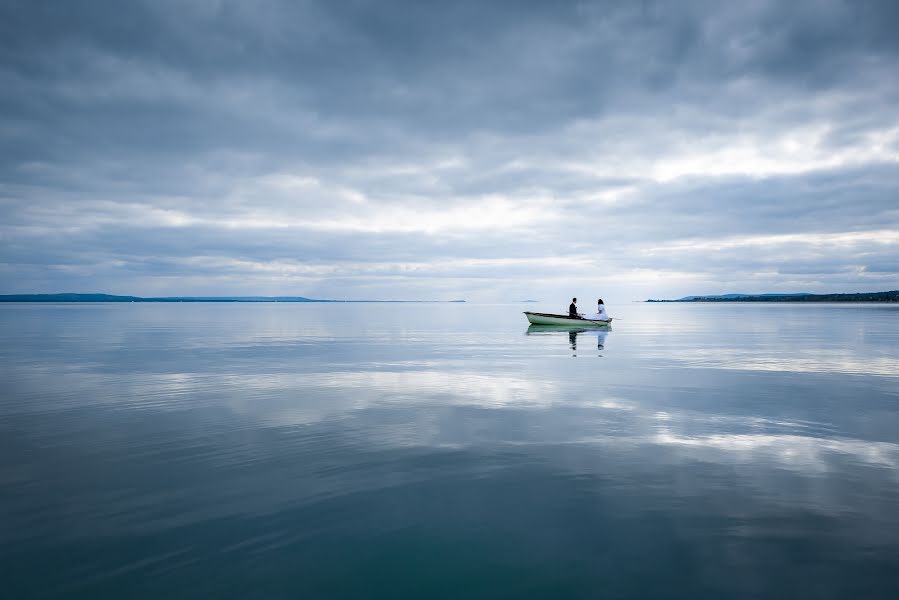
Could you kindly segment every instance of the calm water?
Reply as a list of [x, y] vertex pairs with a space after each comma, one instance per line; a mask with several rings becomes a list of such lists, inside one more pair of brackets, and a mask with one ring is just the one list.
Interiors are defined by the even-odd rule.
[[531, 306], [324, 304], [125, 304], [121, 305], [0, 305], [0, 576], [4, 597], [147, 598], [899, 598], [899, 305], [610, 305], [617, 320], [611, 332], [529, 332], [521, 311]]

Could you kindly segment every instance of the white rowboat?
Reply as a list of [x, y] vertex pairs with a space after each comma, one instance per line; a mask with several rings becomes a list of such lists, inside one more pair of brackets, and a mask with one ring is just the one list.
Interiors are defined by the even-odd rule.
[[544, 313], [538, 313], [525, 311], [524, 313], [530, 323], [538, 325], [574, 325], [588, 327], [601, 327], [610, 325], [613, 319], [601, 320], [597, 320], [582, 318], [576, 318], [565, 315], [561, 315]]

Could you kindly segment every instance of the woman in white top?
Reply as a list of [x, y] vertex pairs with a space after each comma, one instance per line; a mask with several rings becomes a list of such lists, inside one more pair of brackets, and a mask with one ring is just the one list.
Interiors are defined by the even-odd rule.
[[587, 318], [594, 320], [607, 320], [610, 318], [606, 312], [604, 304], [601, 298], [598, 301], [597, 310], [596, 314], [590, 316]]

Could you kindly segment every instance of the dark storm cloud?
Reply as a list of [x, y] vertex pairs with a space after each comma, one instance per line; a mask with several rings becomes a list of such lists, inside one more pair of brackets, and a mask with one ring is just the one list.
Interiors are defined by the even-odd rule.
[[[206, 146], [298, 150], [311, 160], [377, 149], [378, 142], [364, 135], [335, 132], [315, 140], [316, 123], [338, 119], [350, 125], [383, 122], [409, 133], [421, 126], [438, 139], [455, 139], [474, 130], [524, 132], [550, 129], [576, 118], [597, 116], [635, 101], [638, 109], [666, 112], [663, 100], [702, 95], [731, 81], [757, 77], [768, 81], [773, 93], [780, 86], [799, 90], [832, 88], [865, 78], [858, 68], [859, 60], [888, 60], [898, 49], [891, 32], [899, 23], [891, 3], [753, 3], [724, 12], [707, 3], [410, 2], [188, 2], [5, 3], [3, 58], [9, 113], [42, 126], [41, 133], [72, 143], [96, 142], [100, 152], [125, 145], [144, 152], [156, 149], [191, 154]], [[308, 127], [312, 139], [293, 129], [295, 125]], [[724, 111], [746, 110], [737, 102]], [[53, 149], [34, 147], [36, 155]], [[270, 121], [261, 112], [274, 111]]]
[[[142, 289], [253, 291], [253, 280], [278, 277], [277, 289], [299, 293], [325, 279], [367, 289], [379, 277], [447, 283], [477, 295], [468, 279], [583, 276], [576, 267], [546, 263], [546, 259], [603, 257], [603, 270], [688, 273], [727, 285], [729, 273], [778, 285], [778, 274], [815, 277], [790, 281], [849, 286], [849, 273], [897, 279], [897, 240], [881, 233], [899, 227], [896, 196], [899, 156], [898, 8], [891, 2], [751, 2], [735, 5], [706, 2], [236, 2], [211, 0], [191, 2], [2, 2], [0, 10], [0, 251], [5, 292], [108, 288], [113, 280]], [[836, 252], [826, 235], [857, 234]], [[784, 263], [784, 243], [796, 254]]]

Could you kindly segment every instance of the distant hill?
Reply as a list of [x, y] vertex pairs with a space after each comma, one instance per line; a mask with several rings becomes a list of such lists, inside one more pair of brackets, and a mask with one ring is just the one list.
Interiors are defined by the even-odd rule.
[[[61, 293], [59, 294], [28, 294], [0, 295], [0, 302], [54, 302], [58, 303], [73, 302], [88, 302], [92, 303], [101, 302], [148, 302], [163, 303], [186, 302], [218, 302], [222, 303], [231, 302], [237, 303], [282, 302], [304, 303], [309, 302], [327, 303], [342, 302], [431, 302], [427, 301], [356, 300], [345, 301], [341, 300], [312, 299], [298, 296], [279, 296], [273, 297], [257, 296], [201, 297], [188, 296], [184, 297], [152, 297], [122, 296], [106, 294], [93, 294]], [[465, 302], [465, 300], [452, 300], [451, 302]]]
[[796, 293], [792, 294], [758, 294], [754, 295], [748, 294], [730, 294], [703, 296], [688, 296], [673, 301], [678, 301], [683, 302], [701, 300], [699, 299], [712, 300], [733, 300], [749, 298], [764, 298], [773, 297], [786, 298], [784, 297], [794, 298], [808, 296], [812, 296], [815, 294], [803, 293]]
[[811, 294], [807, 293], [789, 294], [732, 294], [701, 296], [689, 296], [672, 300], [646, 300], [646, 302], [899, 302], [899, 290], [879, 292], [842, 294]]
[[303, 297], [264, 297], [260, 296], [238, 297], [151, 297], [123, 296], [103, 294], [58, 293], [60, 294], [32, 294], [0, 295], [0, 302], [333, 302], [329, 300], [316, 300]]

